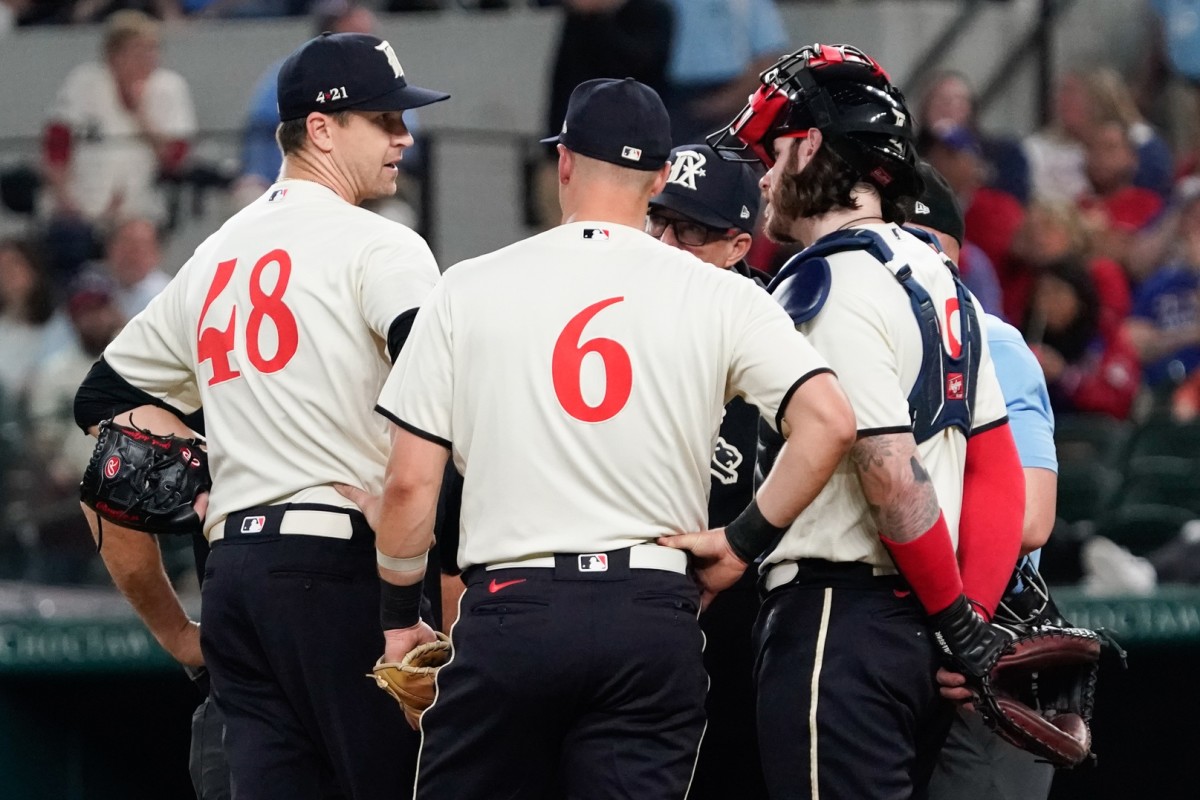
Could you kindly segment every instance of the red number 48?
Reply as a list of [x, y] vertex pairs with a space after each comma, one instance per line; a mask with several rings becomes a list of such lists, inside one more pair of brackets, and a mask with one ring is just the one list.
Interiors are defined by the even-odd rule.
[[[250, 364], [263, 373], [273, 373], [283, 368], [295, 354], [298, 346], [298, 330], [295, 316], [282, 299], [290, 278], [292, 264], [289, 254], [280, 248], [261, 256], [251, 271], [249, 287], [251, 306], [245, 325], [246, 354]], [[234, 349], [238, 310], [235, 304], [224, 328], [204, 327], [204, 321], [210, 306], [232, 281], [237, 262], [235, 258], [219, 263], [203, 305], [198, 325], [197, 357], [199, 362], [211, 361], [213, 374], [207, 385], [213, 385], [237, 378], [241, 373], [231, 367], [229, 353]], [[277, 345], [274, 354], [268, 358], [262, 352], [260, 338], [264, 319], [269, 319], [276, 330]], [[271, 264], [277, 265], [278, 275], [273, 287], [267, 292], [262, 285], [263, 271]]]

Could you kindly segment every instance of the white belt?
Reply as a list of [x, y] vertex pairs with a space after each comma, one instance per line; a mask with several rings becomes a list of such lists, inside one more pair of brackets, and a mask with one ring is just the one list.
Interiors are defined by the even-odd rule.
[[[351, 540], [353, 533], [352, 519], [349, 513], [308, 509], [293, 509], [285, 511], [280, 521], [279, 534], [319, 536], [336, 539]], [[239, 529], [242, 534], [257, 534], [264, 530], [266, 518], [260, 515], [239, 513], [231, 516], [235, 520], [240, 520]], [[214, 534], [221, 533], [211, 538], [210, 543], [224, 538], [226, 521], [224, 520], [213, 529]]]
[[280, 521], [280, 534], [314, 535], [347, 540], [352, 539], [353, 529], [351, 516], [347, 513], [331, 512], [316, 510], [287, 510]]
[[[688, 565], [687, 551], [651, 544], [644, 544], [629, 547], [630, 569], [653, 569], [686, 574]], [[484, 568], [488, 571], [519, 568], [555, 568], [555, 555], [537, 555], [528, 558], [490, 564]]]
[[[785, 561], [772, 565], [767, 571], [763, 580], [763, 589], [768, 592], [788, 583], [797, 577], [799, 573], [799, 567], [795, 562]], [[872, 571], [875, 576], [897, 575], [896, 571], [890, 568], [875, 566]]]

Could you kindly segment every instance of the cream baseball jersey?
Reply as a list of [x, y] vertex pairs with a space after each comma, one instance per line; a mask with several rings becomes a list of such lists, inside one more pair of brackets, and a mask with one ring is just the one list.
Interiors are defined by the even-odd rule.
[[[835, 370], [855, 412], [860, 437], [912, 430], [908, 394], [921, 375], [923, 351], [920, 329], [908, 295], [887, 266], [863, 250], [853, 250], [829, 256], [831, 283], [827, 300], [817, 316], [798, 327]], [[766, 564], [802, 558], [820, 558], [839, 562], [862, 561], [894, 571], [893, 563], [881, 544], [853, 464], [845, 457], [815, 501], [800, 516], [765, 560]], [[917, 282], [928, 292], [937, 310], [943, 348], [953, 355], [961, 350], [957, 293], [951, 274], [941, 256], [917, 238], [893, 225], [859, 226], [880, 232], [894, 253], [896, 268], [908, 263]], [[922, 462], [931, 477], [952, 538], [957, 542], [967, 438], [956, 428], [946, 428], [917, 446]], [[971, 430], [985, 429], [1005, 419], [1006, 409], [984, 336], [983, 337]], [[984, 313], [975, 305], [982, 329]]]
[[706, 264], [635, 229], [610, 223], [571, 223], [449, 269], [419, 314], [413, 332], [380, 397], [380, 411], [404, 428], [449, 447], [464, 479], [459, 566], [501, 562], [539, 554], [605, 551], [652, 541], [656, 536], [705, 529], [712, 454], [724, 405], [734, 396], [743, 396], [777, 427], [777, 416], [796, 385], [828, 368], [776, 303], [751, 281]]
[[396, 316], [421, 304], [440, 276], [425, 240], [411, 230], [344, 201], [327, 188], [305, 180], [280, 181], [205, 241], [162, 293], [122, 331], [103, 353], [110, 366], [127, 381], [189, 413], [203, 405], [213, 485], [205, 527], [210, 542], [222, 537], [221, 521], [230, 513], [254, 505], [301, 501], [353, 508], [330, 484], [341, 482], [380, 492], [390, 444], [385, 421], [371, 411], [390, 369], [386, 335]]

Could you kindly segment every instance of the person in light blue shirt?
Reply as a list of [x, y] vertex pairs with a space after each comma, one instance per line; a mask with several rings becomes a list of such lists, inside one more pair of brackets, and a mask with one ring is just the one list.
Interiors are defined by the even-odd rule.
[[720, 128], [735, 115], [758, 86], [758, 75], [788, 50], [788, 35], [774, 0], [672, 0], [675, 17], [674, 35], [667, 71], [668, 90], [664, 98], [671, 117], [672, 137], [676, 145], [704, 141], [707, 135]]
[[[1058, 466], [1054, 438], [1054, 419], [1047, 385], [1041, 366], [1018, 330], [989, 312], [982, 319], [995, 372], [1005, 400], [1009, 424], [1024, 472], [1026, 496], [1021, 552], [1037, 566], [1039, 550], [1048, 539], [1055, 522]], [[958, 800], [967, 796], [977, 800], [1005, 800], [1016, 797], [1026, 800], [1045, 800], [1049, 794], [1054, 771], [1051, 765], [1001, 739], [986, 727], [977, 713], [959, 710], [929, 784], [928, 800]], [[934, 234], [946, 255], [956, 263], [961, 253], [952, 232], [963, 228], [962, 214], [945, 180], [925, 162], [919, 168], [927, 189], [909, 214], [910, 225]]]

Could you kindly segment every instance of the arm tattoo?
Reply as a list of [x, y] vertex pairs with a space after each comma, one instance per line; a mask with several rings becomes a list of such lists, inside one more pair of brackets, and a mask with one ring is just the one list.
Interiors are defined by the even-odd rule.
[[940, 510], [931, 478], [919, 461], [911, 434], [887, 434], [860, 439], [851, 450], [850, 458], [859, 476], [864, 495], [880, 533], [897, 542], [911, 541], [926, 531], [937, 520]]
[[875, 469], [880, 469], [884, 467], [887, 459], [891, 458], [892, 452], [890, 437], [886, 436], [872, 436], [857, 441], [850, 451], [850, 458], [858, 473], [863, 474]]

